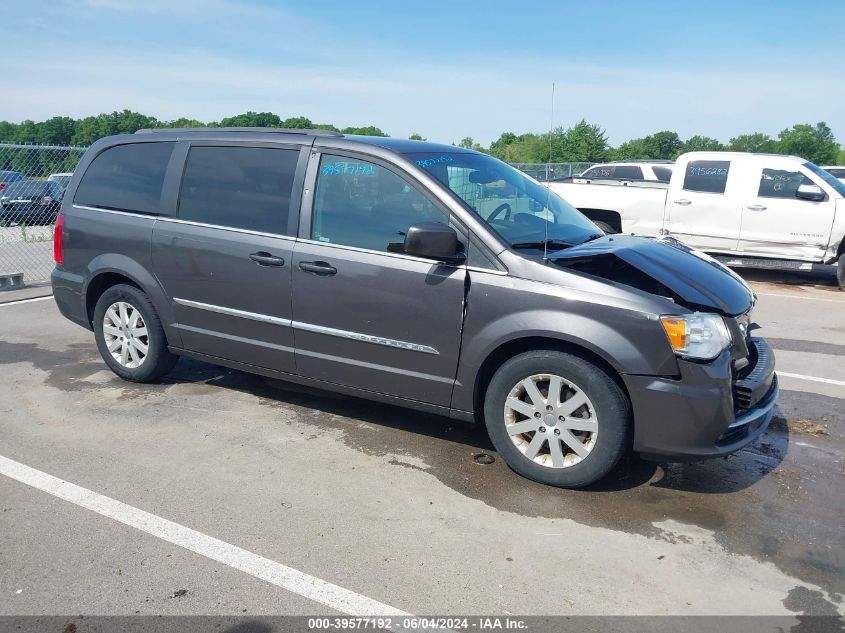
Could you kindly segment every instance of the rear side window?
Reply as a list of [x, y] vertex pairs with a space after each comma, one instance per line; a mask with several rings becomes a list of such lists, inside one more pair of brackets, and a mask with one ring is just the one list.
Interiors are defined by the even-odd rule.
[[275, 234], [289, 234], [288, 227], [291, 195], [300, 150], [274, 148], [194, 146], [189, 152], [181, 188], [178, 215], [180, 219], [208, 224]]
[[609, 165], [591, 168], [580, 177], [587, 178], [597, 178], [626, 179], [639, 180], [643, 179], [642, 169], [637, 166], [615, 165]]
[[791, 171], [771, 169], [763, 169], [762, 171], [758, 193], [758, 197], [781, 198], [795, 198], [798, 187], [802, 184], [815, 184], [813, 181], [801, 173], [796, 171]]
[[669, 182], [671, 178], [672, 173], [672, 169], [667, 167], [654, 167], [652, 168], [656, 178], [661, 182]]
[[826, 170], [832, 175], [838, 178], [845, 178], [845, 168], [831, 168]]
[[721, 194], [725, 192], [730, 165], [730, 161], [703, 160], [699, 161], [693, 161], [687, 164], [683, 186], [683, 189], [690, 191]]
[[160, 200], [165, 173], [175, 142], [158, 142], [156, 143], [134, 143], [115, 146], [105, 150], [96, 156], [85, 172], [75, 194], [74, 204], [144, 213], [159, 213]]

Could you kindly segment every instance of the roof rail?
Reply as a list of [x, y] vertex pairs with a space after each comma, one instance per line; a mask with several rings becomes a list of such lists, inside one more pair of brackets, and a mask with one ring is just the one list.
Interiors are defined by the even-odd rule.
[[135, 132], [136, 134], [161, 132], [165, 133], [170, 132], [175, 132], [179, 133], [188, 132], [237, 132], [260, 133], [270, 133], [291, 134], [338, 137], [343, 136], [343, 134], [332, 130], [318, 129], [271, 128], [269, 127], [205, 127], [171, 128], [164, 127], [160, 128], [150, 128], [140, 129]]

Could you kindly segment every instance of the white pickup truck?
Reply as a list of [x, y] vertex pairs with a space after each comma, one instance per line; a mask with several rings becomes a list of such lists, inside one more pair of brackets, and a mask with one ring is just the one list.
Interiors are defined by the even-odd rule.
[[621, 232], [647, 236], [672, 236], [700, 250], [717, 255], [731, 265], [811, 270], [814, 264], [836, 264], [840, 288], [845, 286], [845, 184], [823, 169], [798, 157], [777, 155], [724, 152], [691, 152], [680, 156], [676, 162], [669, 183], [617, 179], [548, 183], [549, 188], [595, 221], [607, 232]]

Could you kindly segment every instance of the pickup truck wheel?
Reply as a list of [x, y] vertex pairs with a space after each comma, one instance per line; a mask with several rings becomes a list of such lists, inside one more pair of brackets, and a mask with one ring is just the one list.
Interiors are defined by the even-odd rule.
[[505, 362], [494, 375], [486, 392], [484, 410], [486, 427], [494, 446], [513, 470], [534, 481], [559, 487], [578, 488], [592, 484], [608, 474], [627, 450], [631, 421], [630, 403], [619, 385], [599, 367], [577, 356], [557, 351], [543, 350], [523, 353]]
[[598, 227], [606, 234], [616, 234], [617, 232], [612, 226], [605, 222], [601, 221], [592, 221]]
[[845, 291], [845, 252], [839, 258], [838, 262], [837, 271], [837, 278], [840, 289]]
[[101, 355], [108, 366], [115, 374], [127, 381], [146, 383], [154, 382], [171, 370], [179, 358], [169, 352], [165, 334], [155, 308], [146, 294], [133, 286], [121, 284], [108, 288], [99, 299], [94, 310], [93, 321], [96, 342]]

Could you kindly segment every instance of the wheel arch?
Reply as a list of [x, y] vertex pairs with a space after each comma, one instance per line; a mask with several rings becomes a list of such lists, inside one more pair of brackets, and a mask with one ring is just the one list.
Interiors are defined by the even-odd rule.
[[124, 255], [113, 253], [107, 253], [94, 258], [87, 267], [87, 281], [83, 290], [86, 314], [89, 323], [93, 325], [93, 312], [99, 297], [110, 287], [122, 283], [136, 287], [148, 296], [160, 319], [168, 341], [172, 345], [181, 346], [181, 341], [178, 332], [172, 325], [175, 321], [171, 303], [156, 277], [140, 263], [133, 259]]
[[577, 209], [588, 218], [591, 220], [603, 222], [610, 226], [616, 231], [620, 233], [622, 232], [621, 214], [616, 211], [603, 209], [583, 208]]
[[475, 421], [483, 425], [484, 400], [488, 386], [493, 376], [502, 365], [512, 358], [524, 352], [546, 350], [565, 352], [592, 363], [604, 371], [620, 388], [630, 402], [631, 398], [618, 370], [613, 364], [596, 352], [583, 345], [573, 341], [549, 336], [537, 335], [518, 337], [502, 342], [486, 356], [479, 367], [473, 389], [473, 409]]

